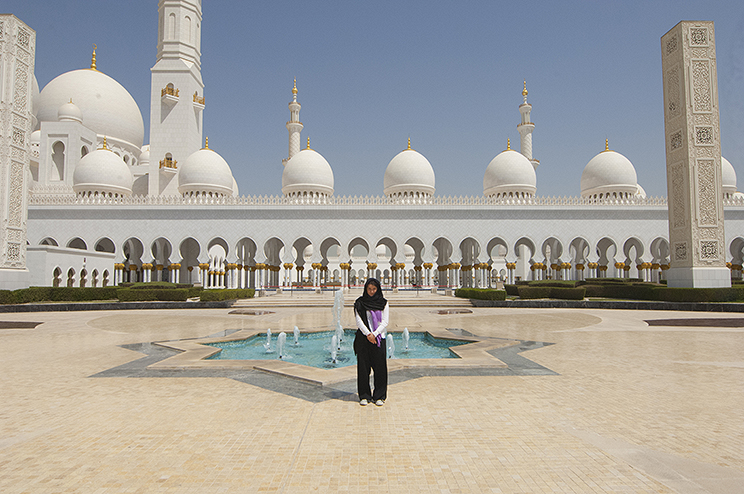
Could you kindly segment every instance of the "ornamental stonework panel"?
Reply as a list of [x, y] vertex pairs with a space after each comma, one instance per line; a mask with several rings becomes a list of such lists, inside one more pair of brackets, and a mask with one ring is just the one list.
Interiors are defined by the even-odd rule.
[[704, 241], [700, 241], [699, 252], [699, 258], [704, 261], [719, 260], [719, 250], [718, 241], [714, 240], [706, 240]]
[[714, 146], [713, 126], [696, 126], [695, 129], [695, 146]]
[[679, 67], [675, 67], [667, 72], [667, 103], [666, 107], [668, 114], [668, 118], [672, 119], [681, 116], [680, 81], [680, 71]]
[[691, 27], [689, 37], [690, 46], [695, 47], [704, 46], [708, 46], [708, 32], [707, 28], [703, 27]]
[[674, 35], [667, 40], [666, 45], [666, 51], [667, 55], [669, 55], [673, 53], [677, 50], [678, 44], [678, 36]]
[[8, 212], [8, 226], [15, 227], [21, 227], [23, 220], [23, 195], [24, 191], [23, 176], [23, 170], [24, 168], [22, 164], [13, 162], [11, 165]]
[[683, 141], [682, 132], [681, 130], [674, 133], [670, 136], [670, 151], [674, 151], [683, 147]]
[[716, 175], [715, 164], [713, 160], [698, 160], [696, 178], [697, 207], [698, 225], [702, 227], [718, 226], [718, 215], [716, 191]]
[[692, 85], [692, 92], [693, 112], [708, 112], [712, 111], [711, 76], [710, 60], [693, 60], [691, 64]]
[[674, 244], [674, 257], [676, 261], [683, 261], [687, 260], [687, 242], [679, 242]]
[[673, 224], [673, 228], [683, 228], [686, 224], [686, 205], [684, 188], [685, 184], [685, 171], [682, 164], [677, 165], [672, 167], [671, 174], [671, 194], [677, 199], [673, 204], [671, 217]]

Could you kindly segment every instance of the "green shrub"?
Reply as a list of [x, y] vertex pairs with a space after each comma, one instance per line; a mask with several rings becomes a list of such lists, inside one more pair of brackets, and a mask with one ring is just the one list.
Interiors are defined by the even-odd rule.
[[203, 287], [199, 286], [192, 286], [188, 288], [188, 297], [190, 298], [195, 297], [199, 297], [203, 290]]
[[189, 290], [184, 288], [139, 289], [127, 288], [121, 288], [116, 291], [120, 302], [139, 301], [187, 301]]
[[744, 287], [720, 288], [675, 288], [662, 287], [655, 289], [659, 300], [674, 302], [733, 302], [744, 301]]
[[0, 305], [8, 304], [12, 304], [15, 303], [15, 297], [13, 291], [9, 290], [0, 290]]
[[623, 299], [646, 300], [658, 300], [654, 290], [660, 289], [659, 285], [648, 283], [595, 284], [592, 282], [584, 286], [587, 297], [597, 297]]
[[573, 288], [577, 286], [577, 284], [582, 284], [582, 281], [572, 280], [539, 280], [535, 281], [530, 281], [529, 286], [551, 287], [564, 288], [568, 287]]
[[514, 284], [514, 285], [509, 284], [505, 284], [504, 287], [507, 295], [512, 296], [518, 296], [518, 285]]
[[544, 287], [522, 286], [518, 286], [518, 294], [521, 299], [534, 299], [549, 298], [551, 291], [551, 287]]
[[518, 290], [520, 298], [525, 299], [537, 299], [546, 298], [570, 300], [583, 300], [586, 293], [585, 287], [579, 287], [543, 286], [519, 286]]
[[247, 298], [253, 298], [255, 290], [253, 289], [211, 289], [209, 290], [202, 290], [200, 294], [200, 301], [220, 301]]

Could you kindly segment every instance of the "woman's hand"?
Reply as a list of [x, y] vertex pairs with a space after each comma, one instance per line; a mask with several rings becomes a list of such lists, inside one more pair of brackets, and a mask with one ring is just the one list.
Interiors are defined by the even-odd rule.
[[368, 341], [373, 344], [376, 344], [376, 338], [374, 334], [373, 333], [369, 333], [367, 336]]

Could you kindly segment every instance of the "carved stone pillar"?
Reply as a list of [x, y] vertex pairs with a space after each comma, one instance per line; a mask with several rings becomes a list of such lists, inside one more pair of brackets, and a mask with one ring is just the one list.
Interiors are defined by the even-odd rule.
[[669, 287], [730, 287], [730, 273], [725, 264], [724, 214], [722, 200], [721, 156], [714, 24], [710, 21], [682, 21], [661, 37], [663, 79], [664, 83], [664, 104], [671, 267], [666, 274]]
[[26, 263], [27, 219], [28, 215], [27, 198], [27, 182], [30, 154], [30, 134], [33, 130], [32, 93], [34, 71], [36, 32], [13, 15], [3, 13], [0, 17], [0, 74], [4, 74], [0, 82], [0, 150], [0, 234], [0, 289], [17, 289], [29, 286], [30, 278]]

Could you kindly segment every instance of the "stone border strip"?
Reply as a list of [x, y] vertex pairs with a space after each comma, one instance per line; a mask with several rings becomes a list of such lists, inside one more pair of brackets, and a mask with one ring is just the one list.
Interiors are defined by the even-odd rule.
[[690, 311], [717, 312], [744, 312], [744, 303], [717, 303], [695, 302], [670, 302], [648, 301], [614, 300], [601, 301], [597, 300], [585, 300], [579, 301], [546, 299], [532, 300], [511, 300], [501, 301], [470, 299], [471, 303], [476, 307], [523, 308], [560, 308], [583, 309], [605, 309], [638, 310]]
[[105, 302], [51, 303], [41, 303], [4, 305], [0, 305], [0, 313], [43, 312], [91, 311], [114, 310], [168, 309], [222, 309], [231, 307], [237, 300], [233, 300], [206, 302], [166, 302], [162, 301], [144, 302]]
[[[189, 369], [230, 370], [241, 370], [252, 369], [287, 377], [322, 386], [327, 386], [334, 383], [356, 379], [356, 366], [349, 366], [332, 369], [321, 369], [278, 359], [266, 360], [205, 360], [220, 350], [207, 344], [211, 343], [233, 341], [247, 339], [262, 333], [262, 330], [247, 329], [238, 331], [226, 337], [212, 337], [184, 340], [157, 342], [152, 344], [181, 352], [173, 356], [152, 364], [147, 368], [157, 370], [185, 370]], [[507, 365], [492, 354], [493, 350], [518, 344], [517, 340], [483, 338], [470, 334], [454, 334], [446, 330], [428, 330], [429, 334], [436, 338], [451, 339], [471, 342], [471, 343], [450, 348], [460, 359], [388, 359], [388, 373], [406, 369], [467, 369], [472, 367], [485, 368], [507, 368]]]

